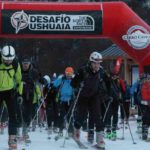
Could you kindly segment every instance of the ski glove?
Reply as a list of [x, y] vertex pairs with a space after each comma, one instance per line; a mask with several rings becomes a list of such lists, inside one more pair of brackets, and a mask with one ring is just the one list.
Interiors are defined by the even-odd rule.
[[18, 104], [22, 104], [23, 102], [23, 97], [22, 96], [18, 96], [17, 100]]

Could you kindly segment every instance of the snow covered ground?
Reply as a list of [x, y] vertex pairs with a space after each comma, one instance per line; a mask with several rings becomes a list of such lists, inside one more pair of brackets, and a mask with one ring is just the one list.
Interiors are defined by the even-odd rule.
[[[48, 138], [47, 131], [43, 128], [42, 132], [37, 128], [38, 129], [34, 132], [30, 132], [30, 135], [32, 142], [29, 146], [25, 146], [25, 144], [23, 143], [19, 143], [18, 146], [18, 150], [23, 150], [21, 149], [25, 148], [25, 150], [63, 150], [77, 150], [79, 149], [75, 142], [71, 139], [70, 140], [66, 140], [65, 146], [63, 149], [62, 147], [64, 139], [61, 139], [57, 141], [54, 140], [54, 138], [56, 134], [53, 134], [51, 139], [49, 141]], [[125, 129], [125, 139], [123, 140], [119, 140], [115, 141], [105, 140], [106, 144], [106, 150], [150, 150], [150, 143], [145, 142], [141, 140], [136, 132], [136, 122], [134, 121], [130, 121], [130, 124], [134, 139], [137, 144], [133, 144], [130, 134], [129, 129]], [[6, 150], [8, 149], [7, 142], [7, 132], [6, 130], [4, 135], [0, 135], [0, 150]], [[87, 140], [87, 136], [86, 132], [82, 132], [82, 134], [81, 138], [83, 143], [87, 146], [89, 147], [87, 148], [91, 150], [95, 148], [93, 148], [87, 143], [86, 138]], [[118, 137], [122, 137], [122, 129], [121, 129], [117, 131]]]

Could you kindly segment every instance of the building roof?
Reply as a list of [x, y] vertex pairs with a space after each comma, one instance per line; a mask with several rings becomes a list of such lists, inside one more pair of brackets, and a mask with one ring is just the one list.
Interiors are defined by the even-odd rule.
[[107, 57], [115, 57], [122, 56], [120, 57], [130, 58], [128, 54], [126, 53], [116, 45], [114, 44], [112, 45], [106, 49], [102, 51], [101, 52], [101, 53], [104, 58]]

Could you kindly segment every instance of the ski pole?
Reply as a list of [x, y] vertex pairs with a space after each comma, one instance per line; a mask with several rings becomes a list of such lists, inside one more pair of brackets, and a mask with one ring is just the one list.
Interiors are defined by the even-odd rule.
[[72, 109], [74, 105], [74, 103], [72, 103], [67, 113], [64, 118], [65, 119], [68, 117], [71, 112]]
[[122, 136], [121, 140], [122, 140], [126, 139], [124, 137], [124, 127], [125, 129], [124, 122], [124, 118], [123, 120], [123, 127], [122, 132]]
[[113, 99], [112, 97], [111, 97], [108, 104], [103, 118], [103, 122], [104, 122], [108, 111], [111, 103], [112, 103]]
[[76, 107], [76, 105], [78, 101], [80, 94], [81, 91], [83, 87], [83, 84], [81, 84], [81, 85], [78, 92], [76, 99], [75, 99], [73, 107], [71, 113], [69, 120], [69, 121], [66, 131], [63, 144], [62, 147], [65, 147], [65, 144], [67, 135], [71, 122], [74, 112], [74, 111]]
[[3, 104], [1, 113], [0, 118], [0, 124], [3, 116], [4, 109], [4, 106]]
[[22, 110], [22, 104], [19, 104], [19, 106], [21, 117], [22, 124], [24, 127], [25, 122], [24, 121]]
[[[133, 134], [132, 134], [129, 122], [127, 122], [129, 128], [130, 134], [134, 145], [135, 144], [137, 143], [134, 141]], [[123, 110], [123, 111], [125, 118], [127, 118], [126, 115], [127, 117], [123, 104], [120, 104]]]
[[38, 113], [40, 110], [45, 101], [45, 98], [43, 98], [41, 103], [36, 113], [31, 121], [30, 125], [31, 124], [32, 124], [36, 117], [38, 117]]

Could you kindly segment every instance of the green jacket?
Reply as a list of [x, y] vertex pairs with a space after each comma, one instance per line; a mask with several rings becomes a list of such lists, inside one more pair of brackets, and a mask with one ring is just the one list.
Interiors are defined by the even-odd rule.
[[35, 82], [35, 87], [34, 91], [33, 102], [31, 103], [35, 104], [38, 103], [38, 102], [40, 99], [42, 95], [41, 88], [40, 90], [40, 85], [36, 83]]
[[0, 66], [0, 91], [5, 91], [13, 89], [16, 87], [17, 88], [17, 92], [21, 95], [22, 95], [23, 84], [22, 83], [22, 77], [20, 64], [18, 62], [18, 66], [16, 72], [15, 71], [12, 65], [6, 66], [5, 64], [1, 63]]

